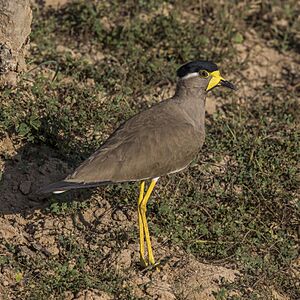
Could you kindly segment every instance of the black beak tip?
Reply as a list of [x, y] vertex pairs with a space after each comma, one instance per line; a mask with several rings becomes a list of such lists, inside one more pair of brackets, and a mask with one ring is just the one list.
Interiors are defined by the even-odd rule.
[[220, 85], [236, 91], [237, 89], [237, 87], [233, 84], [230, 82], [225, 80], [221, 80], [220, 84], [222, 84]]

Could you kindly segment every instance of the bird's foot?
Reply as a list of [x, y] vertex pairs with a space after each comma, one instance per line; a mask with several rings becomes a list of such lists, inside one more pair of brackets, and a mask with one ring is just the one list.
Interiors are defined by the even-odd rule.
[[157, 263], [152, 262], [154, 263], [149, 263], [149, 264], [147, 263], [146, 267], [144, 264], [143, 267], [144, 267], [143, 272], [151, 271], [156, 270], [158, 272], [160, 272], [160, 262], [155, 262]]
[[147, 268], [148, 267], [148, 263], [147, 262], [142, 254], [140, 254], [140, 265], [141, 263], [142, 267]]

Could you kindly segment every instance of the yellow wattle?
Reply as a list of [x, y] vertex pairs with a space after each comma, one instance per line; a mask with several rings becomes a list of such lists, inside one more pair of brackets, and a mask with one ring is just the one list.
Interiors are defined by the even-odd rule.
[[213, 88], [220, 83], [221, 80], [223, 80], [225, 79], [221, 76], [219, 71], [215, 71], [210, 73], [211, 78], [207, 87], [206, 90], [207, 91], [211, 90]]

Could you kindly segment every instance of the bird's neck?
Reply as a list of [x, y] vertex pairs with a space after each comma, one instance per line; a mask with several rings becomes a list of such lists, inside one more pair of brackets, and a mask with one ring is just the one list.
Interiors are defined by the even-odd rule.
[[200, 86], [197, 80], [180, 80], [177, 85], [174, 99], [175, 98], [178, 103], [182, 108], [189, 116], [193, 120], [200, 126], [204, 126], [205, 116], [205, 103], [206, 95], [205, 88]]

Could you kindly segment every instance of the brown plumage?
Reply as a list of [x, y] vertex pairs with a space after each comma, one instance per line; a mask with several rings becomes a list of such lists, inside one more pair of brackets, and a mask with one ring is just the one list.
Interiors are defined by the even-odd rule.
[[134, 116], [118, 128], [98, 150], [85, 161], [70, 175], [63, 181], [51, 184], [40, 191], [45, 192], [51, 192], [59, 190], [65, 190], [95, 186], [107, 183], [114, 183], [130, 181], [138, 181], [145, 179], [158, 177], [181, 170], [188, 166], [203, 144], [205, 136], [204, 120], [205, 114], [205, 90], [208, 80], [198, 77], [194, 77], [179, 81], [174, 97], [161, 102]]

